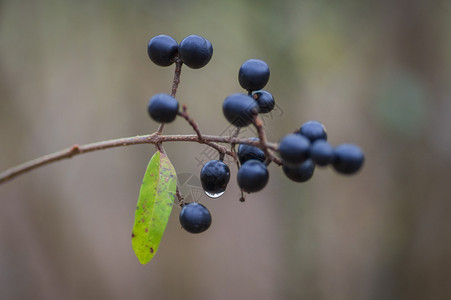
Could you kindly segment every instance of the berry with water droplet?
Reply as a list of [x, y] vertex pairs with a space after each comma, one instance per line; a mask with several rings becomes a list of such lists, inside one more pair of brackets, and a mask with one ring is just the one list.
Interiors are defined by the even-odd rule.
[[222, 195], [226, 188], [230, 178], [230, 170], [228, 166], [223, 161], [217, 160], [210, 160], [203, 166], [201, 170], [200, 177], [201, 183], [204, 190], [207, 195], [212, 198], [216, 198]]

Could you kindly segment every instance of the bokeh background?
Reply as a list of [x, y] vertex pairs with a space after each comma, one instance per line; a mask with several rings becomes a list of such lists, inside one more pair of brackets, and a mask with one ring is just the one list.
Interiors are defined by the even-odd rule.
[[[310, 119], [325, 123], [332, 145], [348, 142], [359, 144], [366, 153], [365, 167], [357, 176], [340, 176], [330, 169], [317, 169], [312, 181], [299, 185], [288, 180], [277, 166], [270, 165], [270, 182], [264, 191], [248, 196], [246, 203], [240, 203], [235, 179], [236, 167], [231, 163], [232, 178], [225, 195], [217, 200], [192, 195], [209, 208], [214, 219], [210, 230], [200, 235], [191, 235], [179, 227], [178, 216], [179, 207], [175, 207], [158, 253], [148, 265], [141, 266], [132, 251], [130, 234], [141, 180], [154, 149], [153, 145], [140, 145], [90, 153], [43, 167], [0, 186], [0, 299], [450, 299], [451, 288], [451, 1], [330, 1], [236, 1], [143, 1], [78, 1], [60, 0], [22, 1], [0, 0], [0, 170], [76, 144], [154, 132], [158, 125], [147, 117], [146, 104], [153, 93], [170, 92], [173, 70], [152, 65], [145, 50], [150, 37], [167, 33], [179, 41], [193, 33], [209, 38], [214, 48], [213, 59], [200, 71], [183, 67], [178, 99], [186, 105], [204, 133], [221, 134], [231, 130], [220, 110], [224, 97], [241, 90], [237, 80], [238, 67], [249, 58], [264, 59], [270, 66], [271, 78], [267, 88], [275, 96], [279, 110], [265, 118], [269, 140], [276, 141]], [[194, 191], [202, 162], [208, 160], [207, 149], [199, 144], [166, 144], [166, 149], [178, 173], [183, 175], [185, 193]], [[192, 133], [183, 119], [165, 126], [166, 134]], [[252, 136], [252, 130], [245, 130], [242, 136]]]

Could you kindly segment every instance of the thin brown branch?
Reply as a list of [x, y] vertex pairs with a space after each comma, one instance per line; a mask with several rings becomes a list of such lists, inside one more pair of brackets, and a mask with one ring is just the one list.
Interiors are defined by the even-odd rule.
[[[234, 160], [238, 171], [240, 168], [240, 163], [238, 159], [238, 156], [236, 150], [236, 144], [235, 142], [231, 142], [230, 147], [231, 151], [235, 154], [235, 156]], [[232, 136], [232, 138], [237, 138], [241, 129], [241, 127], [237, 127], [234, 132]]]
[[[239, 170], [241, 166], [239, 160], [238, 161], [238, 156], [236, 150], [236, 144], [235, 142], [231, 142], [230, 147], [231, 151], [235, 154], [234, 161], [237, 167], [237, 170]], [[241, 129], [241, 127], [237, 127], [232, 136], [232, 138], [237, 138]], [[243, 190], [241, 188], [240, 191], [240, 196], [239, 200], [242, 202], [246, 201], [245, 200], [245, 195]]]
[[279, 166], [283, 164], [282, 163], [280, 159], [276, 157], [269, 151], [269, 147], [267, 146], [266, 135], [264, 130], [264, 126], [263, 122], [260, 117], [256, 115], [253, 121], [255, 127], [256, 127], [259, 138], [259, 141], [260, 147], [264, 152], [266, 156], [267, 163], [271, 162], [272, 161], [279, 165]]
[[[171, 97], [175, 97], [177, 92], [180, 81], [181, 70], [183, 63], [179, 56], [179, 54], [176, 54], [175, 58], [174, 56], [175, 68], [173, 82], [171, 90]], [[164, 128], [165, 124], [166, 123], [161, 123], [157, 131], [158, 134], [161, 134]], [[156, 149], [160, 149], [158, 144]]]
[[157, 134], [161, 134], [164, 128], [165, 123], [161, 123], [159, 126], [158, 131], [157, 129]]
[[182, 112], [179, 112], [178, 115], [184, 118], [190, 125], [193, 129], [197, 135], [199, 140], [203, 140], [202, 135], [198, 126], [194, 120], [188, 114], [186, 105], [183, 105], [182, 110]]
[[[241, 127], [237, 127], [234, 132], [232, 136], [232, 138], [237, 138], [241, 129]], [[235, 147], [236, 143], [232, 142], [231, 143], [231, 147], [232, 151], [236, 152], [235, 151]]]
[[179, 188], [177, 183], [176, 192], [176, 197], [178, 200], [178, 205], [183, 206], [184, 204], [184, 198], [179, 189]]
[[[236, 156], [230, 149], [218, 143], [230, 144], [232, 143], [240, 143], [249, 144], [261, 147], [259, 141], [255, 141], [245, 138], [239, 138], [227, 136], [202, 135], [201, 141], [197, 135], [161, 135], [156, 132], [151, 134], [103, 141], [84, 145], [75, 145], [69, 148], [43, 156], [8, 169], [0, 174], [0, 184], [4, 183], [15, 178], [20, 175], [45, 165], [64, 159], [68, 159], [81, 154], [112, 148], [142, 144], [151, 144], [158, 145], [167, 142], [193, 142], [207, 145], [225, 154], [235, 158]], [[269, 149], [277, 150], [278, 145], [273, 143], [266, 143], [265, 147]]]
[[175, 68], [173, 82], [171, 93], [171, 96], [175, 97], [177, 92], [177, 91], [180, 81], [181, 70], [183, 63], [178, 54], [177, 53], [174, 59], [175, 64]]

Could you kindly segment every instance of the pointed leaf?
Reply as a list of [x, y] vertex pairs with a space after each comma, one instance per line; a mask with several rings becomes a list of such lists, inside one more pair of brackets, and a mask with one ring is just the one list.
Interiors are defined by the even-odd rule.
[[132, 247], [137, 257], [141, 264], [145, 264], [149, 262], [156, 253], [168, 221], [173, 205], [176, 193], [176, 174], [175, 170], [167, 156], [158, 150], [151, 159], [146, 170], [141, 187], [135, 214], [135, 219], [132, 234]]

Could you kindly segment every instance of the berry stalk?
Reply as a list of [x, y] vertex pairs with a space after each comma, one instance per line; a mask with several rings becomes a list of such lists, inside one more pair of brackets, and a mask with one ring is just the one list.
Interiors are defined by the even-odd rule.
[[280, 166], [282, 163], [280, 160], [271, 153], [266, 145], [266, 133], [265, 133], [263, 121], [261, 119], [257, 114], [254, 118], [253, 123], [257, 130], [258, 135], [259, 139], [259, 147], [264, 151], [266, 158], [266, 164], [269, 164], [269, 162], [273, 161]]
[[[175, 98], [180, 81], [181, 70], [183, 63], [178, 54], [175, 54], [173, 60], [175, 63], [175, 68], [173, 82], [171, 90], [171, 96]], [[162, 122], [159, 127], [157, 131], [160, 135], [162, 133], [165, 123]]]

